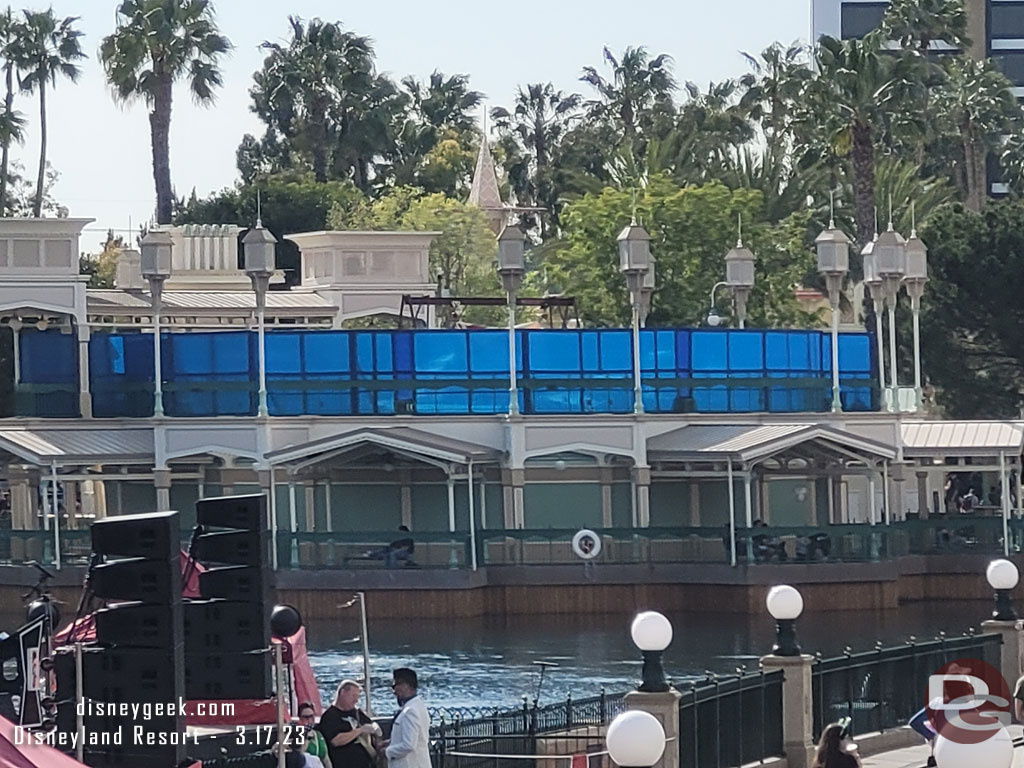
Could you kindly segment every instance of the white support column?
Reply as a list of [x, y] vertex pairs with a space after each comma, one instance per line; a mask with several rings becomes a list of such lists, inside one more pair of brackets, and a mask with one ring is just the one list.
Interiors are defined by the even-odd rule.
[[753, 562], [753, 539], [752, 532], [753, 522], [752, 491], [751, 484], [752, 482], [751, 473], [748, 468], [743, 477], [744, 485], [745, 519], [747, 530], [746, 544], [748, 565]]
[[14, 387], [16, 393], [21, 379], [20, 342], [20, 335], [21, 325], [19, 321], [15, 321], [11, 323], [13, 339], [13, 357], [14, 379]]
[[890, 484], [888, 470], [888, 462], [883, 462], [883, 496], [884, 518], [886, 526], [890, 525], [892, 519], [890, 504]]
[[[838, 522], [836, 518], [834, 478], [832, 474], [829, 474], [827, 478], [828, 509], [829, 523], [834, 525]], [[814, 478], [811, 478], [811, 482], [814, 483]]]
[[487, 509], [486, 505], [487, 493], [487, 486], [486, 475], [482, 473], [479, 487], [480, 491], [480, 509], [481, 529], [486, 530], [487, 528]]
[[[735, 493], [733, 479], [733, 466], [731, 458], [728, 463], [727, 481], [728, 485], [729, 514], [730, 536], [731, 540], [730, 544], [731, 566], [735, 567], [737, 564], [736, 539], [736, 522]], [[747, 538], [749, 542], [751, 539], [749, 530]]]
[[297, 492], [296, 483], [293, 477], [289, 477], [288, 485], [289, 497], [289, 529], [291, 533], [295, 533], [297, 524], [297, 499], [296, 494]]
[[457, 543], [454, 536], [456, 528], [455, 484], [453, 475], [454, 467], [449, 467], [447, 471], [447, 494], [449, 526], [449, 532], [451, 535], [449, 565], [449, 569], [456, 569], [458, 565]]
[[325, 501], [326, 529], [328, 533], [333, 532], [332, 505], [332, 490], [333, 486], [332, 481], [328, 479], [325, 485]]
[[157, 504], [157, 511], [170, 511], [171, 507], [170, 500], [171, 478], [171, 472], [169, 468], [158, 468], [154, 470], [154, 483], [156, 488]]
[[78, 325], [78, 352], [80, 413], [82, 418], [92, 418], [92, 401], [90, 391], [90, 379], [89, 350], [90, 332], [88, 326]]
[[54, 544], [55, 550], [54, 557], [55, 567], [59, 570], [61, 566], [60, 525], [60, 519], [58, 497], [58, 479], [56, 462], [51, 462], [51, 476], [50, 480], [51, 488], [51, 508], [54, 518]]
[[873, 471], [869, 476], [868, 480], [869, 498], [869, 522], [873, 527], [877, 521], [876, 489], [875, 475]]
[[473, 474], [474, 470], [472, 461], [469, 461], [467, 475], [468, 504], [469, 514], [470, 552], [470, 564], [473, 571], [477, 571], [476, 536], [474, 485], [474, 479]]
[[1010, 553], [1009, 530], [1010, 504], [1009, 491], [1009, 480], [1006, 462], [1005, 452], [1000, 452], [1001, 503], [1002, 507], [1004, 555], [1008, 556]]
[[272, 464], [269, 468], [270, 478], [269, 482], [270, 488], [268, 508], [269, 506], [271, 538], [272, 546], [271, 550], [272, 560], [272, 570], [277, 571], [279, 566], [277, 513], [276, 474], [276, 469]]

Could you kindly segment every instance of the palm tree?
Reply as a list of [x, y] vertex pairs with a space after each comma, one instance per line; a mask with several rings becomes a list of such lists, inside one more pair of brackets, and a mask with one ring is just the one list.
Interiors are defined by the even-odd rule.
[[927, 53], [933, 41], [941, 41], [956, 48], [965, 49], [972, 45], [967, 35], [968, 20], [963, 0], [892, 0], [883, 19], [882, 28], [887, 38], [899, 41], [903, 48], [916, 50], [922, 54]]
[[14, 80], [16, 72], [20, 71], [24, 64], [24, 45], [25, 31], [24, 26], [9, 7], [0, 17], [0, 57], [3, 61], [6, 84], [6, 91], [3, 112], [0, 116], [0, 142], [2, 154], [0, 158], [0, 215], [6, 215], [8, 210], [7, 193], [9, 179], [10, 147], [13, 142], [21, 143], [24, 139], [24, 120], [20, 113], [14, 110], [14, 99], [15, 95]]
[[820, 39], [816, 51], [817, 68], [813, 79], [808, 83], [807, 98], [802, 106], [805, 111], [804, 120], [814, 131], [825, 130], [833, 147], [847, 147], [852, 164], [857, 242], [861, 244], [869, 242], [874, 232], [876, 143], [885, 132], [897, 133], [913, 120], [913, 105], [908, 97], [914, 93], [917, 58], [893, 57], [884, 51], [882, 33], [876, 31], [861, 39], [839, 40], [826, 36]]
[[50, 9], [44, 12], [25, 11], [24, 50], [24, 75], [21, 79], [21, 90], [30, 93], [39, 92], [40, 112], [40, 156], [35, 197], [33, 205], [33, 217], [41, 217], [46, 171], [47, 137], [46, 93], [48, 84], [54, 88], [60, 75], [74, 82], [78, 80], [81, 70], [74, 62], [86, 57], [81, 48], [80, 39], [83, 33], [73, 27], [78, 17], [67, 17], [60, 21]]
[[590, 84], [596, 91], [599, 97], [586, 103], [591, 119], [611, 121], [615, 124], [625, 144], [641, 158], [644, 152], [641, 139], [656, 138], [659, 128], [666, 129], [670, 126], [674, 108], [672, 96], [677, 86], [670, 69], [672, 58], [665, 53], [651, 59], [644, 47], [627, 48], [620, 60], [606, 47], [602, 50], [604, 59], [611, 70], [611, 79], [605, 77], [593, 67], [584, 67], [581, 81]]
[[477, 108], [484, 98], [481, 92], [469, 89], [469, 78], [465, 75], [457, 74], [447, 77], [437, 69], [430, 75], [428, 84], [422, 84], [411, 76], [404, 78], [402, 84], [412, 97], [411, 108], [423, 123], [437, 129], [453, 129], [459, 132], [471, 131], [475, 126], [475, 121], [470, 113]]
[[352, 117], [352, 107], [359, 104], [374, 90], [377, 78], [374, 72], [373, 49], [369, 38], [343, 31], [340, 24], [314, 19], [307, 23], [293, 15], [289, 20], [293, 34], [287, 45], [265, 42], [262, 46], [270, 52], [262, 69], [255, 77], [255, 85], [251, 90], [255, 113], [288, 141], [294, 141], [310, 156], [315, 179], [319, 182], [327, 182], [332, 141], [344, 134]]
[[756, 57], [743, 53], [753, 71], [740, 78], [740, 84], [744, 90], [740, 103], [741, 108], [760, 128], [764, 136], [767, 154], [781, 158], [786, 153], [789, 134], [794, 115], [794, 107], [803, 97], [805, 87], [812, 74], [806, 58], [807, 50], [797, 43], [784, 47], [776, 42]]
[[[535, 205], [548, 209], [555, 227], [558, 223], [559, 184], [556, 179], [555, 160], [567, 135], [578, 116], [578, 109], [582, 100], [579, 94], [568, 94], [555, 88], [551, 83], [535, 83], [518, 88], [512, 111], [500, 106], [491, 110], [491, 117], [502, 136], [509, 162], [506, 167], [519, 203], [525, 205]], [[549, 226], [543, 216], [541, 222], [541, 237], [547, 239]]]
[[157, 209], [157, 224], [169, 224], [172, 218], [173, 192], [170, 174], [169, 144], [174, 81], [187, 77], [192, 98], [199, 104], [208, 105], [215, 101], [214, 90], [223, 83], [217, 60], [231, 48], [230, 41], [219, 33], [210, 0], [123, 0], [118, 9], [118, 29], [101, 42], [100, 59], [116, 98], [126, 103], [140, 98], [151, 110], [149, 117]]
[[969, 210], [980, 211], [986, 196], [987, 180], [987, 156], [1002, 146], [1005, 136], [1019, 134], [1024, 123], [1024, 114], [1012, 91], [1012, 84], [991, 60], [978, 61], [966, 56], [956, 56], [946, 62], [946, 81], [936, 93], [936, 108], [946, 134], [959, 140], [962, 154], [954, 164], [959, 167], [955, 178], [965, 197], [965, 205]]

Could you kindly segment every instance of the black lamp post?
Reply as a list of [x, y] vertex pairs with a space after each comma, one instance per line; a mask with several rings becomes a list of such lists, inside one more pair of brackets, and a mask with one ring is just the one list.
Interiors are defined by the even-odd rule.
[[788, 585], [774, 586], [769, 592], [766, 601], [767, 609], [777, 623], [777, 629], [776, 642], [771, 652], [777, 656], [801, 656], [801, 649], [797, 641], [795, 625], [797, 618], [801, 615], [803, 608], [803, 601], [799, 591]]
[[662, 660], [664, 651], [671, 642], [673, 635], [672, 625], [664, 615], [654, 611], [646, 611], [637, 615], [631, 626], [631, 636], [634, 643], [641, 651], [643, 657], [642, 680], [638, 690], [644, 692], [667, 692], [670, 686], [665, 676]]

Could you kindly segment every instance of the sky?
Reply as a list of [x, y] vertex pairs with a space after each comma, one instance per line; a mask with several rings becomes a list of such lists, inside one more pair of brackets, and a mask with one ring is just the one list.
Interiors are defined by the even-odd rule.
[[[201, 197], [236, 184], [235, 151], [244, 133], [262, 134], [261, 124], [250, 111], [249, 85], [264, 56], [259, 46], [265, 40], [284, 41], [288, 35], [287, 14], [339, 22], [374, 41], [378, 69], [399, 79], [410, 73], [422, 80], [434, 70], [469, 75], [472, 87], [486, 94], [487, 107], [510, 104], [518, 84], [552, 81], [557, 88], [589, 95], [589, 87], [577, 80], [584, 65], [600, 66], [603, 45], [618, 54], [628, 45], [644, 45], [653, 53], [671, 54], [677, 79], [702, 85], [743, 74], [748, 68], [740, 51], [757, 53], [775, 41], [788, 43], [809, 38], [810, 0], [521, 0], [501, 4], [488, 0], [291, 0], [287, 4], [262, 0], [214, 0], [220, 29], [235, 45], [224, 65], [224, 85], [211, 109], [193, 105], [184, 86], [176, 89], [171, 131], [171, 177], [179, 197], [195, 191]], [[71, 216], [97, 219], [84, 231], [82, 251], [99, 251], [107, 229], [126, 231], [152, 218], [155, 202], [147, 112], [143, 104], [117, 105], [106, 85], [97, 54], [101, 39], [114, 30], [116, 0], [51, 0], [56, 14], [79, 16], [87, 55], [78, 84], [62, 80], [48, 96], [49, 138], [48, 160], [61, 176], [54, 189], [55, 200], [69, 208]], [[26, 142], [12, 153], [34, 179], [38, 163], [38, 103], [32, 96], [21, 96], [15, 105], [29, 120]]]

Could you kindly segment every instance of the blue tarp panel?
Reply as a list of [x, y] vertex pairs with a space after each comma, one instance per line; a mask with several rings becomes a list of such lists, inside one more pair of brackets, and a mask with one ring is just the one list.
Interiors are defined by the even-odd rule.
[[77, 336], [57, 329], [42, 331], [32, 328], [24, 328], [20, 333], [20, 381], [16, 397], [16, 414], [27, 416], [69, 418], [79, 416], [79, 382]]
[[[508, 335], [500, 330], [361, 331], [273, 330], [266, 333], [268, 406], [272, 415], [499, 414], [507, 412], [509, 384]], [[814, 412], [828, 410], [831, 402], [830, 335], [819, 331], [778, 331], [715, 329], [642, 330], [639, 351], [647, 412]], [[525, 413], [627, 413], [633, 410], [632, 335], [628, 329], [519, 331], [516, 336], [516, 354], [521, 410]], [[258, 383], [256, 333], [232, 332], [165, 334], [163, 348], [165, 407], [168, 415], [191, 416], [255, 414]], [[91, 352], [93, 389], [98, 394], [152, 386], [152, 341], [147, 335], [94, 335]], [[846, 410], [872, 410], [878, 407], [872, 336], [865, 334], [840, 335], [841, 392]], [[136, 415], [127, 399], [110, 398], [101, 409], [103, 415]]]
[[90, 387], [93, 397], [93, 416], [100, 418], [123, 416], [147, 417], [153, 414], [154, 349], [152, 336], [148, 334], [94, 334], [90, 341]]

